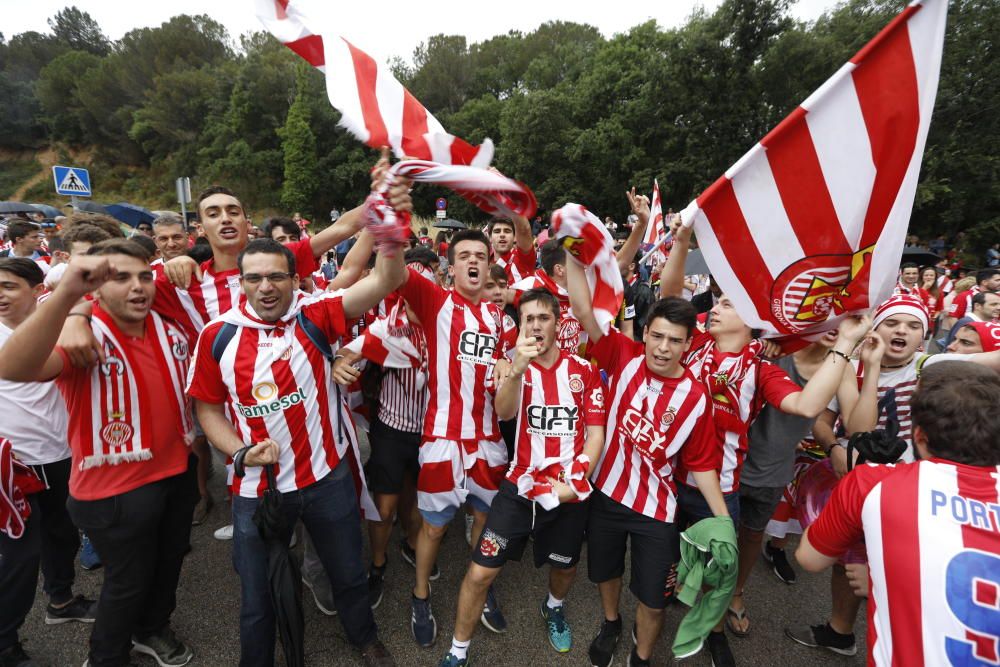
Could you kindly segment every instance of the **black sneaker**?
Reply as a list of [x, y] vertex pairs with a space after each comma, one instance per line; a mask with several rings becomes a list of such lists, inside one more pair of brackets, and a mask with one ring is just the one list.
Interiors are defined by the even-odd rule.
[[0, 667], [35, 667], [35, 664], [26, 653], [20, 643], [16, 643], [0, 652]]
[[[400, 553], [402, 558], [410, 565], [415, 568], [416, 566], [416, 557], [415, 550], [410, 547], [405, 538], [400, 541]], [[429, 578], [432, 582], [438, 580], [441, 574], [437, 563], [435, 562]]]
[[772, 547], [770, 541], [766, 541], [763, 547], [762, 553], [765, 560], [772, 566], [772, 570], [776, 577], [783, 582], [789, 585], [795, 584], [796, 578], [796, 574], [789, 562], [783, 549]]
[[735, 659], [728, 644], [725, 632], [717, 632], [713, 631], [708, 634], [706, 642], [712, 661], [712, 667], [736, 667]]
[[433, 645], [436, 639], [437, 631], [436, 621], [433, 614], [429, 597], [424, 600], [411, 595], [411, 632], [416, 642], [422, 647], [427, 648]]
[[158, 633], [144, 637], [134, 636], [132, 642], [134, 649], [138, 652], [151, 656], [162, 667], [181, 667], [191, 661], [193, 657], [193, 652], [190, 648], [177, 638], [172, 629], [168, 626]]
[[46, 625], [55, 625], [70, 622], [95, 623], [96, 614], [96, 601], [77, 595], [66, 606], [55, 608], [51, 603], [47, 605], [44, 621]]
[[828, 623], [822, 625], [806, 626], [798, 626], [784, 629], [787, 637], [805, 646], [816, 648], [825, 648], [840, 655], [853, 656], [857, 654], [857, 648], [854, 633], [846, 634], [841, 634], [833, 630]]
[[615, 651], [619, 642], [622, 630], [622, 621], [620, 617], [614, 621], [603, 619], [598, 633], [591, 643], [588, 650], [590, 663], [593, 667], [609, 667], [612, 663]]
[[382, 566], [377, 568], [373, 563], [370, 567], [368, 581], [368, 585], [370, 605], [373, 610], [377, 608], [382, 600], [384, 592], [384, 579], [387, 563]]
[[637, 653], [636, 647], [633, 647], [631, 652], [627, 661], [627, 667], [647, 667], [651, 664], [649, 660], [640, 658]]
[[396, 664], [392, 656], [385, 647], [382, 642], [377, 639], [362, 649], [362, 654], [363, 664], [367, 667], [395, 667]]

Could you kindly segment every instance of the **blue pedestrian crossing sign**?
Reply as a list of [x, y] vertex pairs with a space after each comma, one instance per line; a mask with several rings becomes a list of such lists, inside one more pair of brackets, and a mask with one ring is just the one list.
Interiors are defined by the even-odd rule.
[[53, 166], [52, 168], [56, 194], [62, 195], [91, 197], [91, 186], [88, 170], [79, 167], [57, 166]]

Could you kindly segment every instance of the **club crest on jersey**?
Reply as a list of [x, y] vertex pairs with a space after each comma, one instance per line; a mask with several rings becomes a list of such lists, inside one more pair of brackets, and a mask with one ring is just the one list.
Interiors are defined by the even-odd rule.
[[672, 424], [675, 419], [676, 415], [676, 409], [672, 406], [667, 408], [665, 412], [661, 416], [660, 421], [662, 427], [667, 428]]
[[189, 355], [189, 349], [186, 337], [176, 334], [170, 334], [171, 344], [171, 353], [176, 360], [181, 361], [188, 359]]
[[496, 557], [499, 553], [505, 549], [508, 543], [507, 539], [500, 536], [490, 529], [485, 529], [482, 534], [479, 545], [480, 553], [484, 556], [489, 558]]
[[494, 336], [473, 330], [465, 330], [459, 336], [458, 352], [456, 356], [457, 360], [480, 365], [489, 365], [492, 361], [496, 340]]
[[868, 285], [873, 245], [851, 254], [808, 256], [786, 267], [776, 279], [771, 289], [771, 312], [784, 328], [786, 333], [796, 333], [814, 324], [856, 309], [868, 308]]
[[112, 413], [108, 416], [115, 420], [105, 425], [101, 430], [100, 434], [103, 441], [111, 447], [122, 447], [132, 440], [134, 431], [131, 425], [124, 421], [120, 421], [124, 415], [120, 413]]
[[584, 389], [584, 384], [581, 375], [577, 374], [571, 374], [569, 377], [569, 386], [570, 390], [574, 393], [581, 393]]
[[100, 368], [102, 374], [108, 377], [110, 377], [113, 373], [119, 376], [123, 375], [125, 368], [124, 361], [118, 357], [107, 354], [105, 362], [101, 363]]

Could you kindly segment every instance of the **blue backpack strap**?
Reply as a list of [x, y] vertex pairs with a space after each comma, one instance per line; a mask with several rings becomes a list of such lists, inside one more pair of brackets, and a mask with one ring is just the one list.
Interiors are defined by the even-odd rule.
[[332, 363], [334, 359], [334, 353], [330, 342], [325, 332], [311, 320], [300, 310], [297, 315], [298, 323], [310, 340], [323, 355], [326, 359]]
[[238, 328], [237, 325], [227, 322], [219, 328], [213, 341], [211, 350], [212, 356], [216, 362], [219, 362], [226, 348], [236, 333]]

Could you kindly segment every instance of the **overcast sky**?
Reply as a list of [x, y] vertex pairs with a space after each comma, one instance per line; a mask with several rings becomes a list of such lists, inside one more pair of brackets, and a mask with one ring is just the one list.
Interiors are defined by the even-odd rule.
[[[387, 0], [380, 2], [342, 2], [338, 0], [296, 0], [296, 4], [316, 18], [331, 23], [336, 31], [381, 61], [399, 55], [409, 62], [414, 48], [429, 36], [440, 33], [465, 35], [471, 44], [514, 29], [529, 33], [544, 21], [561, 20], [592, 24], [607, 37], [650, 19], [655, 19], [661, 27], [673, 27], [683, 24], [694, 8], [701, 6], [712, 12], [722, 0], [618, 0], [614, 1], [550, 0], [515, 0], [473, 3], [466, 0], [432, 0], [422, 3]], [[174, 15], [206, 13], [226, 26], [232, 36], [263, 28], [254, 15], [254, 0], [183, 0], [123, 2], [119, 0], [76, 0], [76, 6], [90, 14], [110, 38], [117, 39], [133, 28], [159, 25]], [[12, 35], [29, 30], [48, 32], [47, 19], [73, 2], [69, 0], [0, 0], [0, 5], [7, 5], [0, 31], [9, 39]], [[836, 4], [836, 0], [798, 0], [793, 6], [793, 15], [802, 20], [812, 20]], [[376, 8], [381, 11], [378, 27], [369, 10]]]

